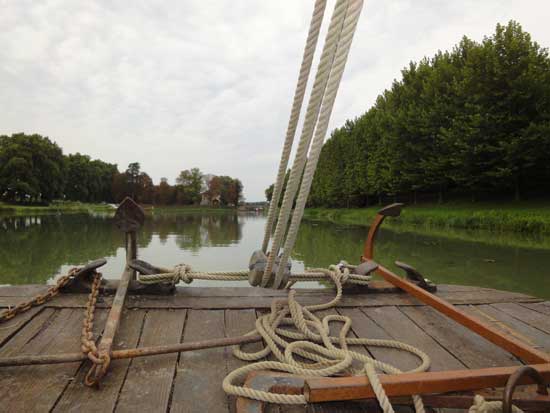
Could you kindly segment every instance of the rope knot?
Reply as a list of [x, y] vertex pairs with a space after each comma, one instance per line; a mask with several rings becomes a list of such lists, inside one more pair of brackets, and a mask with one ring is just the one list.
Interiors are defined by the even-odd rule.
[[173, 277], [174, 283], [181, 281], [182, 281], [186, 283], [186, 284], [190, 284], [193, 280], [193, 279], [190, 274], [191, 270], [191, 266], [181, 263], [183, 264], [179, 264], [174, 267], [174, 279]]

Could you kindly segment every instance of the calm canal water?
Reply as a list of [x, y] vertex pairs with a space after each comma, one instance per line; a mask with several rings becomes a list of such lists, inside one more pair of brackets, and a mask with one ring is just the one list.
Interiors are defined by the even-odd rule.
[[[375, 252], [377, 261], [389, 266], [396, 260], [404, 261], [418, 268], [424, 275], [437, 283], [472, 285], [515, 291], [550, 299], [550, 243], [548, 239], [482, 232], [455, 231], [420, 229], [408, 230], [398, 227], [381, 230]], [[72, 214], [68, 215], [14, 216], [0, 216], [0, 284], [23, 284], [52, 282], [56, 276], [66, 273], [71, 267], [101, 257], [106, 257], [109, 263], [101, 270], [106, 278], [119, 278], [124, 262], [123, 235], [114, 227], [112, 217], [105, 215]], [[184, 262], [199, 270], [245, 270], [252, 251], [260, 247], [266, 216], [226, 212], [204, 213], [174, 212], [162, 212], [149, 216], [138, 236], [139, 256], [147, 261], [167, 267]], [[361, 254], [368, 228], [313, 222], [303, 222], [293, 257], [293, 270], [300, 271], [307, 267], [326, 266], [342, 259], [354, 263]], [[203, 281], [196, 281], [192, 285], [214, 285]]]

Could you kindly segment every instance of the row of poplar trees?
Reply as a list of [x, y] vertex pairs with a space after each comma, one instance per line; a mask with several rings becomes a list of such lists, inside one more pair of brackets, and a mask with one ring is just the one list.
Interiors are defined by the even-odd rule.
[[523, 197], [550, 193], [550, 61], [547, 50], [538, 46], [516, 21], [497, 26], [495, 34], [478, 43], [465, 37], [452, 51], [439, 52], [431, 58], [412, 63], [402, 71], [402, 79], [394, 81], [391, 88], [378, 97], [374, 106], [361, 116], [336, 129], [323, 147], [309, 202], [313, 206], [345, 207], [362, 206], [392, 198], [415, 202], [417, 197], [431, 200], [466, 197], [473, 200], [506, 197], [518, 199]]

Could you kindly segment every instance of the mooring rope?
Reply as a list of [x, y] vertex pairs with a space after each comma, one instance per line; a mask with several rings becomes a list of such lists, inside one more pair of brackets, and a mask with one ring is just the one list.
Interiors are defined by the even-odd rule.
[[[210, 272], [198, 271], [194, 271], [190, 265], [182, 263], [175, 266], [170, 270], [165, 268], [163, 272], [155, 274], [141, 274], [137, 276], [137, 281], [142, 284], [172, 283], [176, 284], [181, 281], [189, 285], [193, 280], [222, 281], [248, 281], [249, 271], [216, 271]], [[288, 287], [297, 282], [305, 282], [329, 280], [328, 270], [321, 268], [313, 268], [301, 273], [290, 274]], [[363, 285], [368, 285], [372, 277], [368, 275], [353, 274], [348, 271], [343, 276], [341, 280], [342, 285], [346, 284]], [[343, 261], [339, 266], [352, 270], [355, 266], [348, 264]]]

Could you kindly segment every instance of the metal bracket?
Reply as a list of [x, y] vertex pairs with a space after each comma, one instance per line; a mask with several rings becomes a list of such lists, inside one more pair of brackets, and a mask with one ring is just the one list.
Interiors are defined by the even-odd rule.
[[437, 288], [435, 284], [427, 279], [417, 270], [413, 267], [405, 263], [399, 261], [395, 261], [395, 265], [405, 271], [407, 279], [411, 280], [420, 287], [430, 292], [436, 292]]
[[[96, 270], [106, 264], [107, 261], [103, 258], [89, 262], [85, 265], [76, 272], [71, 282], [61, 289], [61, 292], [66, 293], [86, 293], [90, 292], [93, 280], [92, 276]], [[102, 280], [102, 284], [104, 284], [104, 280]]]
[[[130, 285], [130, 290], [132, 294], [157, 295], [170, 295], [175, 293], [176, 289], [175, 285], [171, 282], [167, 282], [155, 284], [141, 284], [136, 281], [132, 281]], [[148, 275], [170, 272], [170, 270], [165, 268], [155, 266], [145, 261], [137, 259], [135, 259], [128, 262], [128, 266], [141, 274]]]
[[[249, 262], [249, 281], [250, 285], [255, 286], [261, 285], [260, 284], [267, 265], [268, 256], [261, 250], [255, 250], [252, 255]], [[286, 265], [281, 282], [278, 286], [274, 286], [275, 274], [277, 273], [280, 263], [280, 256], [275, 259], [275, 260], [271, 276], [264, 288], [269, 288], [284, 289], [289, 281], [291, 273], [291, 261], [289, 260]]]

